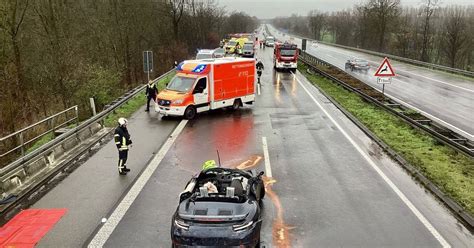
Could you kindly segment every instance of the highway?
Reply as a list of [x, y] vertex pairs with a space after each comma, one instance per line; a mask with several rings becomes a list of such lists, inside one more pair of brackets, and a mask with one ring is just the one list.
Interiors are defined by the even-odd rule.
[[[397, 76], [393, 78], [392, 84], [386, 85], [385, 89], [385, 93], [390, 97], [409, 107], [414, 109], [453, 130], [474, 141], [474, 113], [472, 110], [474, 106], [474, 79], [429, 69], [396, 61], [391, 61], [392, 66]], [[381, 91], [383, 85], [377, 84], [377, 79], [374, 75], [383, 58], [341, 48], [326, 45], [318, 43], [315, 47], [308, 41], [307, 52], [310, 54], [326, 61], [344, 70], [345, 63], [349, 58], [353, 57], [366, 59], [372, 67], [367, 74], [356, 72], [347, 72], [357, 78]], [[282, 41], [287, 41], [292, 37], [297, 45], [301, 48], [301, 39], [291, 36], [287, 34], [283, 35], [277, 31], [273, 26], [267, 24], [271, 33], [278, 39]]]
[[[457, 221], [447, 209], [421, 187], [383, 152], [299, 73], [274, 72], [272, 66], [272, 48], [258, 51], [258, 56], [265, 64], [260, 93], [254, 105], [245, 107], [235, 112], [220, 110], [198, 115], [197, 119], [190, 121], [171, 118], [162, 119], [155, 113], [145, 113], [142, 108], [131, 118], [129, 124], [134, 146], [130, 153], [129, 167], [133, 170], [128, 176], [119, 176], [116, 167], [117, 152], [112, 140], [35, 204], [32, 208], [67, 208], [68, 212], [40, 242], [38, 247], [79, 247], [103, 241], [105, 247], [171, 247], [170, 235], [171, 217], [178, 203], [178, 196], [191, 176], [199, 172], [203, 161], [217, 159], [216, 150], [220, 153], [223, 167], [234, 167], [254, 161], [256, 171], [265, 171], [267, 175], [267, 195], [264, 202], [262, 242], [267, 247], [472, 247], [474, 236]], [[108, 219], [105, 224], [100, 221], [104, 217]]]

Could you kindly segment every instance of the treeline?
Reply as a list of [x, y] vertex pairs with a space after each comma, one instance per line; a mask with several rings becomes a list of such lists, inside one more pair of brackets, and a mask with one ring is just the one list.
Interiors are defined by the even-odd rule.
[[473, 70], [474, 54], [474, 6], [458, 6], [454, 5], [444, 6], [440, 0], [423, 0], [418, 7], [402, 7], [399, 0], [369, 0], [355, 6], [351, 9], [328, 13], [315, 10], [310, 11], [307, 16], [292, 15], [291, 17], [275, 18], [272, 23], [277, 27], [303, 36], [344, 45], [377, 51], [437, 64], [468, 70]]
[[154, 77], [172, 68], [174, 61], [179, 61], [187, 58], [199, 48], [216, 48], [225, 33], [252, 31], [257, 27], [257, 19], [242, 13], [227, 13], [215, 1], [207, 0], [1, 0], [0, 8], [0, 137], [5, 135], [72, 105], [79, 105], [81, 119], [91, 115], [88, 103], [90, 97], [95, 97], [96, 105], [100, 108], [136, 85], [146, 81], [146, 76], [143, 71], [142, 51], [151, 49], [154, 53]]

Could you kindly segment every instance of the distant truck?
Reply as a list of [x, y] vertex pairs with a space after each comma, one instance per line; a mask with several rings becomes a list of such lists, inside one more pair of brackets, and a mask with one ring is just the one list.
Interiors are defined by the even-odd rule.
[[225, 58], [202, 60], [191, 60], [185, 61], [179, 64], [176, 69], [177, 73], [164, 90], [159, 93], [157, 97], [157, 111], [164, 116], [182, 116], [187, 119], [191, 119], [195, 118], [196, 114], [202, 112], [220, 108], [229, 107], [235, 110], [245, 104], [253, 104], [255, 97], [255, 60], [253, 59], [227, 57]]
[[286, 42], [284, 43], [276, 43], [275, 46], [273, 60], [275, 69], [288, 69], [292, 71], [296, 71], [297, 67], [298, 52], [296, 44]]

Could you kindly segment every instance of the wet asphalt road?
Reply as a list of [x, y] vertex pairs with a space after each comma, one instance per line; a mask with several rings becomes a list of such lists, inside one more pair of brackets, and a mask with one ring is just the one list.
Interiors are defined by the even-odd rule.
[[[398, 99], [405, 104], [428, 114], [450, 125], [453, 130], [460, 132], [468, 138], [474, 141], [474, 113], [472, 110], [474, 106], [474, 80], [470, 78], [460, 76], [394, 61], [391, 61], [392, 66], [395, 71], [397, 76], [392, 79], [392, 84], [386, 85], [385, 91], [388, 96]], [[309, 42], [307, 48], [307, 52], [312, 55], [322, 59], [344, 70], [345, 62], [352, 57], [362, 58], [369, 61], [371, 68], [367, 74], [359, 72], [348, 72], [352, 75], [381, 91], [383, 85], [377, 84], [377, 79], [374, 75], [383, 58], [340, 48], [319, 44], [315, 47]], [[271, 32], [279, 39], [283, 41], [288, 40], [289, 36], [280, 34], [271, 26], [269, 26]], [[294, 42], [301, 48], [301, 40], [294, 36]]]
[[[191, 176], [199, 172], [202, 162], [216, 158], [216, 148], [220, 151], [223, 167], [233, 167], [252, 157], [263, 156], [262, 137], [267, 137], [274, 184], [270, 186], [274, 196], [267, 195], [264, 204], [262, 239], [266, 247], [441, 247], [440, 243], [368, 163], [368, 162], [330, 121], [328, 116], [315, 105], [301, 84], [310, 87], [301, 75], [296, 76], [283, 72], [274, 73], [271, 67], [272, 48], [268, 48], [259, 54], [267, 67], [262, 78], [262, 93], [257, 99], [255, 106], [248, 106], [235, 113], [222, 110], [200, 115], [195, 121], [189, 122], [161, 163], [107, 241], [105, 247], [171, 247], [170, 235], [171, 217], [178, 203], [178, 196]], [[403, 192], [449, 243], [456, 247], [469, 247], [473, 241], [472, 235], [455, 220], [442, 206], [415, 183], [397, 166], [381, 153], [379, 149], [312, 87], [310, 92], [329, 112], [356, 142], [392, 180]], [[255, 169], [265, 170], [263, 161]]]
[[[474, 243], [473, 235], [462, 226], [451, 214], [397, 165], [384, 155], [376, 145], [371, 141], [298, 73], [294, 75], [284, 72], [274, 72], [271, 66], [272, 49], [268, 48], [258, 54], [266, 66], [262, 80], [261, 92], [254, 106], [247, 106], [236, 112], [221, 110], [200, 114], [196, 120], [188, 123], [108, 239], [105, 247], [171, 247], [170, 235], [171, 217], [178, 203], [178, 196], [191, 176], [199, 171], [203, 161], [217, 158], [216, 149], [220, 152], [223, 167], [234, 167], [249, 159], [265, 156], [261, 138], [266, 136], [270, 163], [274, 180], [264, 201], [262, 240], [267, 247], [361, 247], [441, 247], [440, 243], [361, 154], [358, 149], [371, 159], [377, 168], [383, 172], [452, 247], [472, 247]], [[109, 216], [138, 177], [169, 136], [180, 120], [172, 119], [160, 119], [155, 113], [145, 114], [142, 107], [130, 120], [130, 130], [134, 144], [128, 164], [133, 171], [125, 177], [118, 175], [116, 168], [117, 152], [112, 140], [33, 206], [33, 208], [67, 208], [68, 212], [39, 243], [38, 247], [80, 247], [86, 245], [101, 225], [101, 218]], [[331, 118], [353, 139], [358, 148], [351, 144], [334, 123]], [[262, 159], [255, 169], [266, 170]], [[313, 102], [313, 98], [324, 107], [328, 115]]]

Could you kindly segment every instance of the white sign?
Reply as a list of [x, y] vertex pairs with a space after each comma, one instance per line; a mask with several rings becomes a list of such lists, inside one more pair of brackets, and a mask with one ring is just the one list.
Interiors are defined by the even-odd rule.
[[377, 83], [380, 84], [391, 84], [391, 77], [377, 77]]

